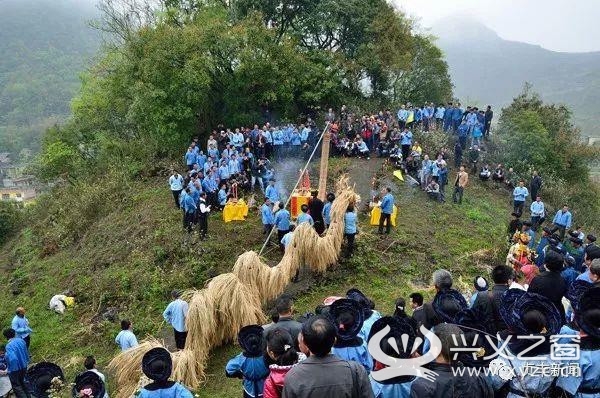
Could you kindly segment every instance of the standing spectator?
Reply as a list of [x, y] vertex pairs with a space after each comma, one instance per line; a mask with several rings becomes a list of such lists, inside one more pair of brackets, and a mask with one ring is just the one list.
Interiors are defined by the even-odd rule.
[[188, 303], [180, 298], [180, 291], [174, 290], [171, 295], [173, 300], [166, 308], [163, 314], [164, 319], [173, 327], [176, 346], [178, 350], [184, 350], [187, 336], [186, 320], [188, 311]]
[[564, 259], [563, 255], [553, 250], [548, 250], [545, 256], [544, 266], [548, 270], [541, 273], [531, 281], [528, 292], [540, 294], [541, 296], [545, 297], [556, 306], [560, 313], [563, 325], [565, 321], [565, 311], [561, 300], [568, 290], [565, 282], [561, 275], [561, 272], [563, 268]]
[[501, 307], [503, 294], [508, 290], [510, 285], [514, 279], [514, 272], [511, 267], [504, 265], [498, 265], [491, 271], [491, 277], [494, 284], [491, 290], [486, 290], [482, 292], [477, 292], [472, 308], [480, 313], [483, 318], [483, 323], [489, 327], [488, 331], [494, 335], [498, 332], [502, 332], [507, 330], [506, 324], [502, 319], [499, 312]]
[[323, 211], [324, 205], [323, 201], [318, 198], [318, 191], [314, 189], [311, 193], [312, 196], [308, 204], [309, 208], [309, 212], [314, 222], [314, 228], [317, 234], [321, 235], [325, 230], [325, 223], [323, 217]]
[[337, 337], [331, 352], [336, 356], [347, 361], [355, 361], [363, 365], [367, 373], [371, 371], [373, 363], [364, 340], [359, 336], [364, 322], [364, 313], [362, 307], [357, 301], [350, 299], [338, 299], [331, 304], [328, 315], [337, 327]]
[[198, 221], [198, 230], [201, 240], [207, 239], [208, 235], [208, 230], [207, 232], [208, 224], [208, 215], [211, 209], [211, 205], [207, 205], [207, 197], [206, 192], [201, 192], [200, 194], [198, 210], [197, 209]]
[[328, 193], [326, 197], [326, 201], [323, 207], [322, 213], [326, 229], [327, 227], [328, 229], [331, 222], [331, 209], [333, 202], [335, 199], [335, 195], [332, 193]]
[[454, 157], [455, 167], [459, 168], [462, 163], [463, 153], [463, 148], [458, 140], [455, 144], [454, 149]]
[[15, 330], [16, 336], [22, 338], [25, 342], [28, 349], [30, 345], [30, 335], [33, 331], [29, 326], [29, 320], [25, 316], [25, 309], [22, 307], [18, 307], [15, 312], [15, 315], [12, 320], [11, 325], [12, 329]]
[[513, 191], [513, 198], [514, 212], [522, 215], [526, 197], [530, 195], [528, 189], [524, 185], [524, 181], [520, 180], [518, 185]]
[[193, 165], [197, 163], [196, 154], [193, 148], [190, 146], [184, 156], [185, 160], [188, 170], [189, 171], [193, 169]]
[[242, 328], [238, 334], [238, 342], [243, 351], [228, 362], [225, 369], [226, 376], [232, 378], [241, 378], [243, 386], [243, 396], [247, 398], [258, 398], [263, 396], [264, 383], [269, 373], [269, 369], [265, 360], [264, 353], [264, 347], [263, 330], [261, 326], [257, 325], [250, 325]]
[[5, 355], [7, 366], [8, 376], [12, 386], [13, 392], [16, 398], [30, 398], [29, 390], [26, 384], [25, 377], [30, 358], [26, 344], [24, 340], [16, 336], [15, 330], [11, 328], [4, 330], [3, 335], [8, 341], [5, 348], [6, 353]]
[[426, 320], [426, 316], [424, 311], [423, 306], [424, 299], [421, 293], [416, 292], [409, 295], [411, 307], [413, 311], [412, 317], [415, 321], [417, 325], [417, 331], [423, 325], [425, 324]]
[[298, 340], [298, 336], [302, 328], [302, 324], [293, 319], [294, 308], [293, 304], [294, 304], [292, 297], [283, 293], [277, 300], [275, 306], [275, 310], [279, 316], [277, 322], [276, 322], [269, 326], [264, 328], [263, 334], [266, 339], [269, 332], [276, 329], [282, 329], [288, 332], [292, 338], [294, 346], [298, 349], [299, 347]]
[[440, 163], [440, 167], [438, 175], [439, 191], [439, 201], [441, 202], [445, 202], [445, 190], [448, 183], [448, 169], [446, 166], [446, 162], [442, 160]]
[[267, 344], [266, 350], [269, 357], [274, 363], [269, 366], [269, 375], [265, 381], [263, 394], [263, 398], [281, 398], [286, 374], [297, 364], [300, 359], [300, 354], [305, 359], [304, 355], [297, 352], [297, 349], [294, 348], [294, 343], [291, 336], [286, 330], [276, 328], [269, 332], [266, 338]]
[[301, 349], [309, 357], [304, 361], [298, 364], [286, 374], [282, 396], [286, 398], [312, 398], [316, 397], [315, 391], [318, 391], [318, 398], [336, 398], [340, 397], [369, 398], [374, 397], [365, 369], [359, 364], [353, 361], [343, 361], [330, 353], [336, 339], [336, 329], [328, 318], [318, 315], [310, 318], [303, 324], [299, 339]]
[[394, 202], [394, 198], [391, 192], [391, 188], [387, 186], [384, 192], [385, 194], [380, 204], [381, 209], [381, 213], [379, 221], [379, 234], [383, 234], [383, 228], [385, 223], [386, 229], [386, 234], [389, 234], [391, 230], [391, 218], [393, 211]]
[[143, 372], [146, 377], [152, 381], [151, 383], [142, 388], [137, 396], [139, 398], [158, 398], [163, 397], [186, 398], [194, 398], [193, 394], [182, 385], [177, 382], [173, 382], [169, 381], [172, 372], [173, 366], [171, 354], [164, 347], [157, 347], [150, 350], [143, 356], [141, 366]]
[[347, 208], [344, 218], [344, 237], [346, 238], [347, 242], [346, 256], [349, 257], [353, 256], [355, 236], [358, 232], [357, 225], [357, 215], [354, 208], [354, 204], [350, 204]]
[[279, 196], [279, 194], [276, 187], [275, 186], [275, 179], [270, 179], [269, 182], [268, 186], [266, 187], [265, 192], [266, 197], [270, 199], [271, 204], [275, 205], [275, 203], [280, 201]]
[[459, 171], [457, 174], [455, 182], [455, 187], [453, 195], [453, 202], [461, 205], [464, 192], [464, 188], [468, 185], [468, 175], [465, 171], [464, 166], [461, 166]]
[[192, 226], [194, 222], [194, 218], [196, 213], [197, 206], [191, 194], [191, 188], [187, 187], [185, 191], [186, 194], [183, 199], [184, 219], [184, 225], [188, 232], [188, 234], [192, 232]]
[[531, 196], [532, 198], [536, 198], [538, 196], [542, 186], [542, 180], [537, 171], [533, 171], [532, 178], [530, 182], [530, 186]]
[[275, 215], [275, 225], [277, 226], [278, 238], [279, 242], [289, 230], [291, 221], [290, 220], [290, 215], [289, 211], [285, 208], [285, 204]]
[[304, 222], [308, 223], [312, 226], [314, 225], [314, 221], [311, 215], [307, 213], [309, 209], [307, 204], [302, 204], [300, 209], [301, 211], [297, 218], [297, 222], [298, 226]]
[[123, 352], [131, 348], [138, 346], [138, 342], [136, 337], [132, 329], [132, 324], [129, 320], [125, 319], [121, 321], [121, 330], [116, 337], [115, 341], [120, 347]]
[[561, 241], [564, 239], [566, 229], [570, 229], [572, 222], [572, 214], [570, 213], [568, 205], [564, 204], [562, 209], [557, 212], [554, 217], [553, 223], [559, 232]]
[[174, 198], [176, 208], [180, 208], [179, 201], [179, 196], [183, 189], [184, 180], [182, 176], [181, 176], [175, 169], [169, 179], [169, 183], [172, 194]]
[[490, 138], [489, 137], [490, 131], [492, 119], [493, 119], [493, 113], [492, 109], [490, 105], [488, 105], [486, 110], [485, 113], [485, 118], [484, 135], [484, 139]]
[[531, 204], [530, 208], [531, 214], [531, 221], [533, 230], [537, 232], [538, 227], [542, 224], [545, 217], [545, 206], [541, 199], [540, 195], [531, 197], [535, 197], [535, 201]]
[[273, 214], [271, 201], [267, 196], [261, 208], [261, 216], [263, 227], [263, 234], [270, 234], [271, 231], [275, 222], [275, 219]]
[[401, 147], [403, 160], [406, 160], [410, 154], [410, 152], [412, 145], [412, 141], [413, 135], [411, 131], [406, 128], [402, 131], [401, 136], [401, 143], [400, 141]]

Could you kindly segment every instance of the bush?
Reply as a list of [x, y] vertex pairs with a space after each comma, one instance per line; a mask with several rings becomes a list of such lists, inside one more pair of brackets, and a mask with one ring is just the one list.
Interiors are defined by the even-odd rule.
[[16, 203], [6, 201], [2, 201], [0, 204], [0, 245], [5, 243], [8, 239], [20, 229], [22, 220], [22, 214]]

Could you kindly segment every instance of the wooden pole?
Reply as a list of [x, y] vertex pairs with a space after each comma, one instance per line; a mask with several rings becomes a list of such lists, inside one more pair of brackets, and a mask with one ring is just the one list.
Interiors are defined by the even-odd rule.
[[319, 186], [318, 187], [318, 198], [325, 202], [327, 191], [328, 162], [330, 147], [330, 143], [331, 137], [330, 133], [329, 124], [328, 124], [323, 134], [324, 134], [322, 142], [321, 158], [320, 163]]

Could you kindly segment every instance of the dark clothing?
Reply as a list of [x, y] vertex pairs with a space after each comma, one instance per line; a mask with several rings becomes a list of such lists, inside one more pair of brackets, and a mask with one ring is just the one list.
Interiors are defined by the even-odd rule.
[[565, 311], [562, 302], [562, 298], [566, 293], [568, 288], [563, 278], [559, 272], [545, 271], [534, 277], [527, 292], [540, 294], [545, 297], [557, 307], [561, 315], [563, 325], [565, 322]]
[[314, 222], [314, 228], [319, 235], [323, 233], [325, 229], [325, 225], [322, 213], [324, 205], [323, 201], [316, 197], [313, 197], [308, 204], [309, 208], [309, 212]]
[[176, 347], [176, 348], [181, 350], [185, 348], [185, 344], [188, 332], [180, 332], [174, 329], [174, 336]]
[[26, 373], [26, 369], [21, 369], [21, 370], [13, 372], [8, 373], [9, 380], [10, 380], [13, 392], [16, 398], [30, 398], [31, 396], [28, 389], [25, 379]]
[[459, 168], [462, 162], [463, 154], [463, 147], [458, 143], [457, 143], [454, 148], [454, 152], [456, 153], [454, 155], [455, 165], [458, 169]]
[[208, 213], [203, 213], [198, 210], [198, 230], [199, 234], [202, 239], [206, 237], [207, 233], [208, 222]]
[[389, 234], [391, 230], [391, 214], [387, 214], [383, 212], [382, 211], [380, 216], [379, 223], [379, 233], [383, 233], [383, 227], [385, 223], [386, 229], [386, 234]]
[[195, 213], [190, 213], [184, 212], [184, 228], [186, 228], [189, 234], [190, 233], [192, 232], [192, 224], [194, 223]]
[[541, 177], [537, 176], [533, 176], [530, 185], [531, 201], [535, 201], [538, 195], [542, 185], [542, 182]]
[[29, 349], [30, 345], [30, 341], [31, 335], [27, 335], [29, 336], [23, 337], [23, 339], [25, 342], [27, 348]]
[[347, 239], [347, 243], [346, 256], [348, 257], [352, 256], [354, 249], [355, 235], [357, 234], [344, 234], [345, 238]]
[[284, 386], [282, 394], [282, 398], [373, 398], [374, 396], [367, 374], [363, 366], [356, 362], [343, 360], [334, 355], [330, 354], [324, 357], [311, 356], [305, 360], [299, 363], [290, 370], [285, 377]]
[[180, 208], [179, 199], [180, 193], [181, 195], [182, 190], [172, 190], [172, 192], [174, 199], [176, 208]]
[[425, 325], [427, 320], [426, 319], [426, 314], [424, 309], [423, 306], [422, 306], [413, 310], [412, 318], [416, 321], [417, 325], [417, 331], [418, 331], [421, 325]]
[[453, 197], [453, 202], [456, 203], [461, 204], [462, 202], [463, 195], [464, 191], [464, 188], [457, 185], [456, 185], [454, 190]]
[[[417, 378], [413, 383], [411, 387], [411, 398], [494, 398], [494, 393], [493, 388], [484, 376], [470, 376], [466, 370], [462, 376], [454, 376], [452, 368], [449, 364], [431, 363], [425, 366], [431, 370], [438, 373], [438, 375], [433, 382], [423, 378]], [[461, 364], [454, 367], [462, 366]]]
[[273, 329], [278, 328], [285, 330], [290, 333], [297, 350], [298, 348], [298, 342], [297, 338], [302, 328], [302, 324], [290, 317], [280, 317], [277, 323], [275, 323], [264, 329], [263, 336], [266, 338], [268, 332]]
[[494, 335], [498, 332], [506, 331], [507, 326], [499, 314], [499, 309], [502, 304], [502, 295], [510, 288], [506, 285], [494, 285], [491, 291], [478, 292], [477, 296], [473, 305], [473, 309], [479, 312], [483, 318], [482, 324], [488, 326], [488, 332]]

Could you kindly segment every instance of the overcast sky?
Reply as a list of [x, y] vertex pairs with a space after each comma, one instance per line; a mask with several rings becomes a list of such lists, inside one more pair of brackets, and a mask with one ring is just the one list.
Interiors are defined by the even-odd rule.
[[391, 0], [408, 14], [421, 19], [421, 25], [427, 27], [441, 18], [454, 15], [465, 15], [473, 17], [495, 31], [504, 39], [519, 41], [540, 45], [545, 48], [556, 51], [578, 52], [595, 51], [600, 51], [600, 0], [433, 0]]

